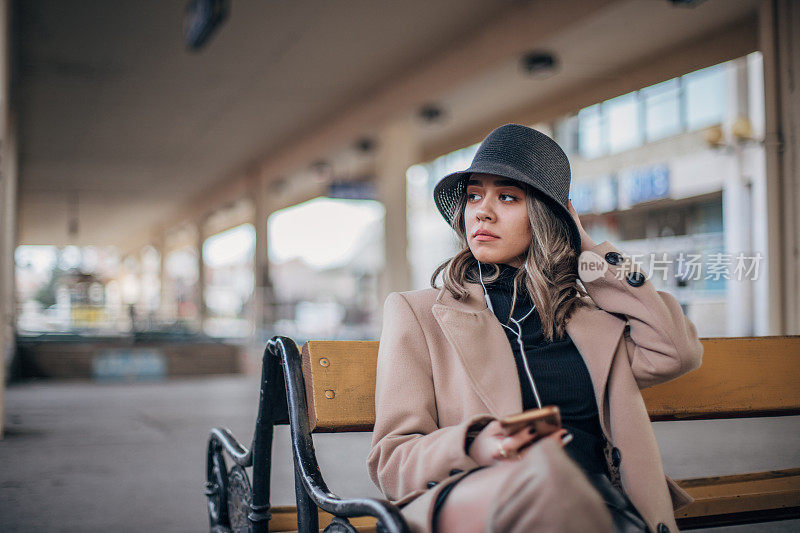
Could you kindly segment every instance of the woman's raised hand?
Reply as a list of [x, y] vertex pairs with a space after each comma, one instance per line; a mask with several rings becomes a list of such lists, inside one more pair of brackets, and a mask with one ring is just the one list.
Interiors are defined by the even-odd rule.
[[581, 249], [592, 247], [596, 244], [591, 238], [585, 230], [582, 225], [579, 216], [571, 202], [571, 199], [568, 199], [568, 203], [567, 207], [570, 214], [575, 222], [580, 234], [581, 240]]
[[[501, 426], [498, 420], [493, 420], [476, 436], [469, 448], [469, 456], [477, 463], [482, 466], [488, 466], [500, 461], [515, 461], [520, 459], [529, 451], [530, 445], [521, 450], [520, 448], [540, 438], [535, 432], [531, 433], [530, 428], [526, 427], [512, 434], [508, 434]], [[554, 439], [563, 446], [571, 440], [571, 435], [563, 428], [545, 437], [549, 439]], [[502, 455], [504, 450], [506, 455]]]

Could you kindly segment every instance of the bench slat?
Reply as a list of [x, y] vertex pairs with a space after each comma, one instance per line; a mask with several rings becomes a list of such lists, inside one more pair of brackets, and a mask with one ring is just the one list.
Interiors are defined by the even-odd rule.
[[316, 432], [372, 431], [375, 418], [374, 394], [379, 341], [309, 341], [302, 346], [303, 372], [306, 385], [306, 395], [309, 408], [309, 427]]
[[785, 519], [800, 516], [800, 468], [724, 476], [678, 480], [678, 484], [693, 496], [696, 500], [687, 507], [677, 512], [675, 516], [681, 528], [736, 524], [773, 519]]
[[672, 381], [642, 390], [642, 394], [652, 420], [711, 419], [739, 417], [800, 414], [800, 388], [797, 383], [800, 372], [800, 336], [767, 336], [758, 337], [704, 338], [702, 342], [704, 346], [703, 362], [700, 368]]
[[[652, 420], [700, 419], [800, 414], [800, 388], [797, 383], [800, 372], [800, 336], [767, 336], [763, 337], [717, 337], [700, 339], [704, 346], [703, 364], [700, 368], [677, 379], [641, 391]], [[313, 432], [371, 431], [374, 423], [374, 393], [378, 347], [378, 341], [309, 341], [302, 347], [303, 367], [311, 426]]]
[[680, 485], [697, 500], [689, 506], [675, 514], [677, 518], [725, 514], [739, 512], [759, 511], [779, 507], [793, 507], [800, 506], [800, 468], [794, 469], [709, 478], [700, 478], [678, 481]]
[[[288, 532], [297, 531], [297, 519], [295, 506], [275, 506], [269, 509], [272, 517], [269, 523], [269, 530], [272, 532]], [[359, 517], [349, 518], [350, 523], [356, 527], [359, 532], [366, 533], [375, 530], [377, 519], [368, 516], [366, 517]], [[318, 510], [320, 532], [329, 525], [333, 516], [325, 511]]]
[[[680, 529], [725, 524], [747, 523], [753, 520], [782, 519], [800, 516], [800, 468], [723, 476], [677, 480], [678, 484], [692, 495], [696, 501], [689, 506], [675, 513]], [[273, 517], [270, 523], [270, 531], [283, 532], [296, 531], [296, 508], [292, 506], [277, 506], [270, 509]], [[349, 520], [362, 533], [374, 532], [376, 519], [369, 517], [357, 517]], [[332, 516], [320, 509], [319, 514], [320, 531], [329, 524]]]

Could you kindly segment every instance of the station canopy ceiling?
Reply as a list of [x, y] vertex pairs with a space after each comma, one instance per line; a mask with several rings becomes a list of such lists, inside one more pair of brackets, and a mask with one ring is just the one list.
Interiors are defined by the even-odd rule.
[[[445, 110], [441, 123], [419, 123], [419, 135], [430, 154], [473, 143], [498, 124], [537, 114], [535, 109], [568, 110], [588, 98], [606, 98], [638, 81], [626, 79], [632, 66], [644, 67], [689, 43], [736, 38], [742, 30], [752, 33], [758, 0], [707, 0], [690, 9], [655, 0], [579, 1], [463, 0], [231, 1], [229, 16], [202, 50], [191, 54], [182, 41], [182, 21], [187, 0], [105, 1], [28, 0], [15, 3], [13, 38], [15, 59], [11, 90], [18, 127], [20, 183], [19, 237], [22, 244], [114, 244], [124, 247], [168, 223], [238, 175], [292, 151], [311, 162], [335, 147], [332, 139], [350, 147], [360, 136], [376, 132], [382, 123], [432, 102]], [[546, 79], [531, 79], [519, 66], [520, 55], [532, 49], [551, 51], [559, 61], [557, 73]], [[77, 212], [78, 235], [68, 233], [70, 219]]]

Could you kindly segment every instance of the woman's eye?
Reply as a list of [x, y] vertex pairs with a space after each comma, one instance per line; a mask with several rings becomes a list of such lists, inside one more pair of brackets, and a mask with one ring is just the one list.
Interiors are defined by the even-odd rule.
[[[498, 195], [502, 200], [503, 197], [507, 197], [511, 199], [511, 201], [507, 201], [503, 203], [510, 203], [519, 199], [515, 196], [511, 194], [504, 194], [506, 193]], [[471, 198], [475, 197], [480, 197], [480, 195], [476, 193], [467, 193], [467, 197], [468, 201], [473, 199]]]

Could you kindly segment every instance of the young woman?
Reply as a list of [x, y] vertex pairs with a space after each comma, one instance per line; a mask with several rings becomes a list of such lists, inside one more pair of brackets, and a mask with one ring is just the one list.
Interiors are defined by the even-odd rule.
[[[570, 173], [567, 157], [551, 138], [527, 126], [508, 124], [495, 129], [482, 142], [469, 169], [443, 177], [433, 192], [437, 207], [461, 240], [463, 249], [433, 272], [430, 289], [392, 293], [386, 298], [376, 377], [376, 419], [367, 466], [372, 480], [401, 511], [413, 531], [471, 532], [584, 531], [677, 531], [673, 513], [693, 499], [664, 473], [660, 453], [639, 389], [672, 379], [700, 366], [703, 350], [695, 328], [672, 295], [658, 290], [608, 240], [597, 245], [584, 230], [568, 196]], [[496, 419], [544, 405], [558, 405], [564, 430], [541, 439], [524, 429], [507, 436]], [[443, 273], [443, 288], [435, 285], [438, 274]]]

